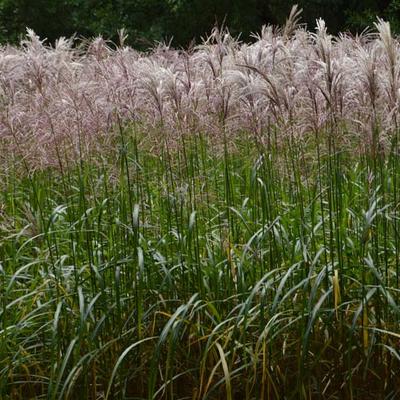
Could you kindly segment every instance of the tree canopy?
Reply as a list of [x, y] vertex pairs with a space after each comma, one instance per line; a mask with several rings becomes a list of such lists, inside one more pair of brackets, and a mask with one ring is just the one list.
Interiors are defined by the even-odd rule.
[[400, 31], [400, 0], [314, 0], [158, 0], [34, 0], [0, 0], [0, 41], [16, 43], [25, 32], [26, 27], [32, 28], [39, 36], [52, 42], [58, 37], [76, 34], [88, 37], [100, 34], [109, 39], [115, 39], [117, 30], [124, 27], [129, 35], [128, 43], [139, 48], [147, 48], [155, 41], [172, 40], [174, 47], [186, 46], [194, 40], [197, 41], [211, 30], [214, 25], [225, 23], [234, 35], [241, 34], [242, 39], [246, 40], [264, 24], [283, 24], [292, 6], [296, 3], [303, 9], [303, 21], [312, 29], [315, 25], [315, 19], [321, 17], [325, 19], [330, 32], [335, 33], [348, 30], [355, 32], [371, 26], [377, 15], [391, 21], [394, 31]]

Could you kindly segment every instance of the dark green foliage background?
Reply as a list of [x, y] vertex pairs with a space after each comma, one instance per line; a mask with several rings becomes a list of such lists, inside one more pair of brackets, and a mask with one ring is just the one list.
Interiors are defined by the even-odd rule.
[[231, 0], [33, 0], [0, 0], [0, 42], [17, 42], [24, 33], [27, 26], [33, 29], [36, 33], [52, 42], [59, 36], [70, 36], [75, 33], [88, 37], [100, 34], [108, 38], [116, 39], [116, 31], [124, 26], [129, 34], [128, 43], [142, 49], [149, 47], [154, 41], [171, 40], [174, 46], [186, 46], [194, 40], [198, 42], [203, 35], [210, 31], [215, 24], [225, 22], [235, 36], [240, 33], [245, 41], [265, 23], [282, 24], [287, 16], [292, 5], [298, 3], [303, 9], [303, 21], [312, 29], [315, 25], [315, 18], [320, 17], [325, 19], [331, 33], [348, 30], [357, 32], [372, 24], [377, 15], [391, 21], [394, 31], [400, 31], [400, 0]]

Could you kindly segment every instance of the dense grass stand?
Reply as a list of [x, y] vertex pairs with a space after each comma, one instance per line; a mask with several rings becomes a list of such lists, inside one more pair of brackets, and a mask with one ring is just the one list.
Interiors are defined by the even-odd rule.
[[266, 27], [253, 45], [240, 44], [224, 32], [214, 31], [211, 37], [191, 54], [161, 47], [146, 55], [125, 47], [112, 50], [98, 38], [84, 51], [61, 39], [55, 49], [46, 48], [32, 33], [20, 48], [1, 48], [0, 139], [2, 165], [0, 171], [0, 399], [30, 399], [400, 399], [399, 179], [400, 167], [397, 124], [400, 80], [399, 43], [391, 37], [389, 25], [379, 20], [377, 35], [331, 38], [321, 20], [315, 35], [297, 26], [295, 11], [283, 30]]

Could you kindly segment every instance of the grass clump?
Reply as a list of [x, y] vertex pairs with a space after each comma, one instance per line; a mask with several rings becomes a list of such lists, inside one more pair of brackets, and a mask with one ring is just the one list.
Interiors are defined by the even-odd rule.
[[298, 24], [299, 12], [295, 7], [284, 28], [265, 27], [250, 45], [232, 38], [227, 30], [215, 29], [202, 45], [185, 52], [161, 46], [144, 55], [122, 45], [112, 47], [100, 37], [75, 47], [72, 40], [59, 39], [54, 48], [46, 47], [31, 30], [20, 46], [0, 48], [0, 399], [211, 399], [399, 399], [400, 336], [399, 171], [399, 40], [391, 36], [390, 25], [379, 19], [376, 33], [332, 37], [321, 19], [314, 34]]

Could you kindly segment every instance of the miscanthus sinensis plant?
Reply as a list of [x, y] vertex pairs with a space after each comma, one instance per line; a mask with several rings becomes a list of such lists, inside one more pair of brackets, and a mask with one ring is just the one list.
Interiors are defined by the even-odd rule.
[[19, 47], [3, 46], [0, 55], [0, 399], [94, 399], [216, 399], [400, 399], [400, 218], [400, 157], [398, 137], [399, 43], [385, 21], [377, 20], [374, 32], [331, 37], [321, 19], [313, 33], [298, 24], [299, 12], [294, 8], [284, 28], [264, 27], [251, 44], [240, 43], [225, 29], [216, 29], [198, 46], [185, 52], [160, 45], [144, 55], [124, 45], [124, 32], [118, 47], [99, 38], [75, 46], [72, 40], [61, 39], [52, 47], [46, 46], [31, 30]]

